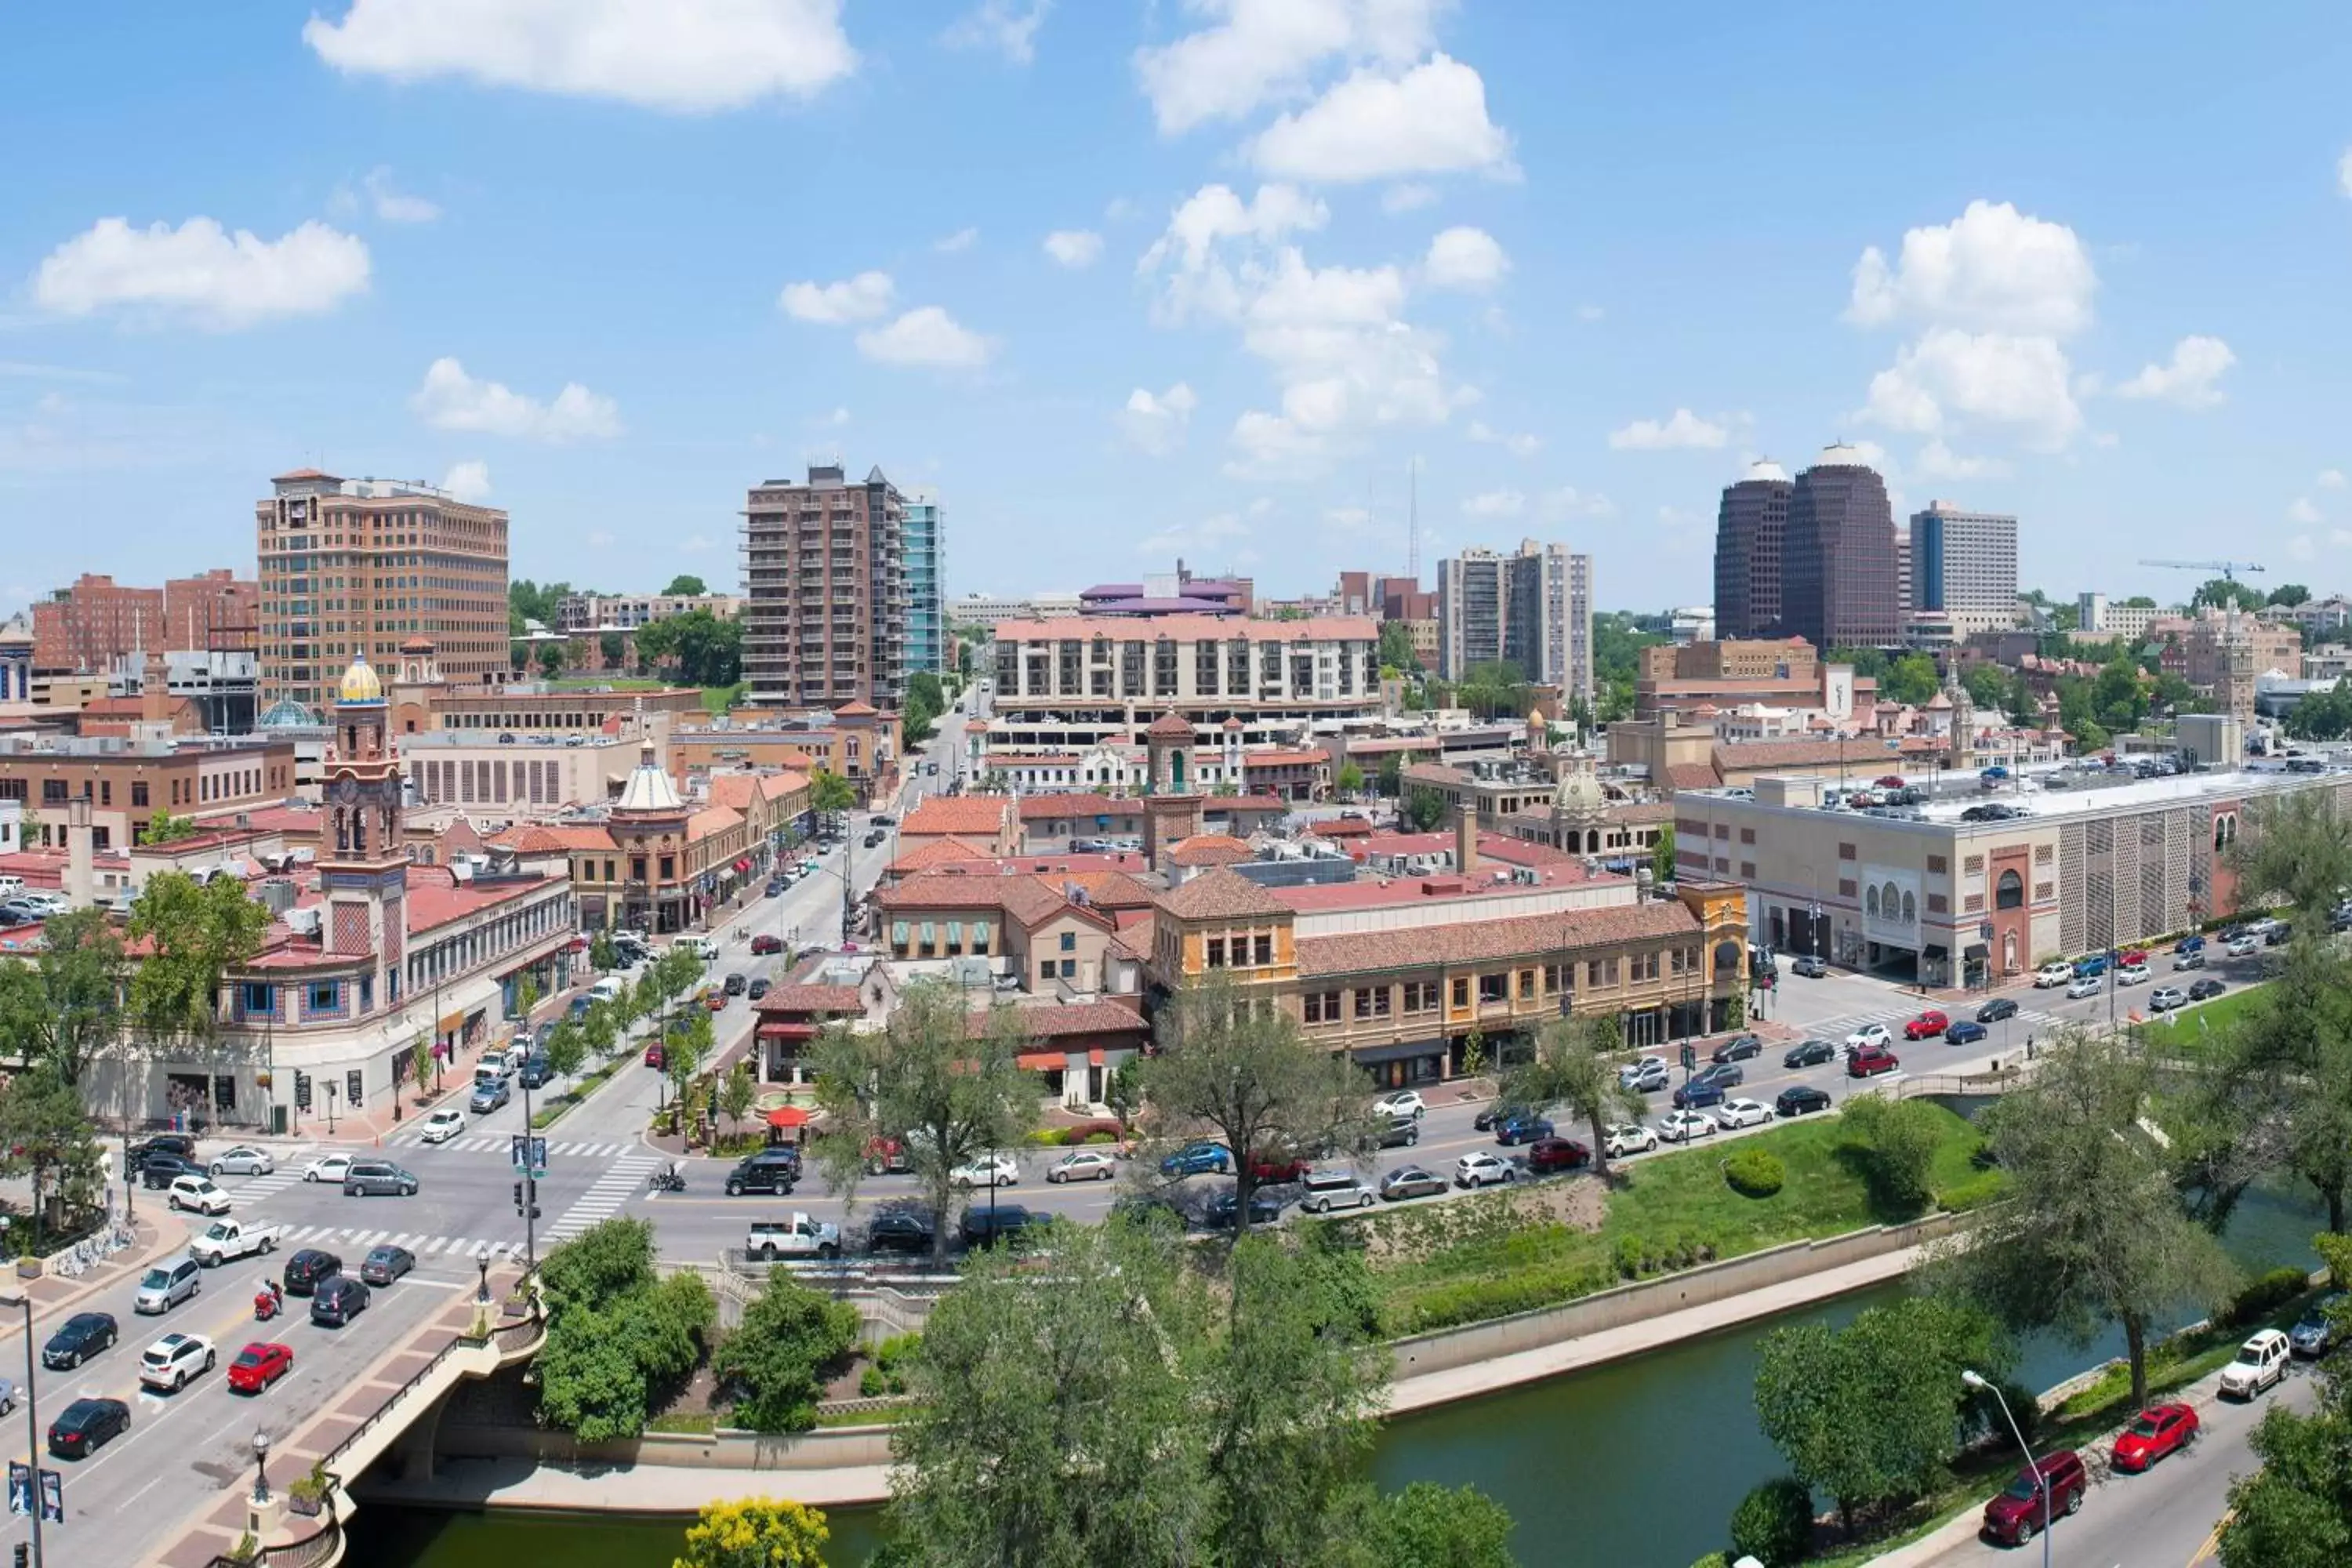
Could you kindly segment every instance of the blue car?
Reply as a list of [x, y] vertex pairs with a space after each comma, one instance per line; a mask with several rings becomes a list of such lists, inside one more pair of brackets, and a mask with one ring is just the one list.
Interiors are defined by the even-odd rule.
[[1676, 1109], [1700, 1109], [1721, 1104], [1726, 1098], [1725, 1085], [1705, 1078], [1696, 1078], [1674, 1092], [1673, 1102]]
[[1188, 1145], [1165, 1157], [1160, 1163], [1161, 1174], [1172, 1177], [1181, 1177], [1202, 1173], [1223, 1173], [1232, 1168], [1232, 1152], [1222, 1144], [1213, 1142], [1199, 1142]]
[[1509, 1146], [1553, 1136], [1555, 1130], [1552, 1121], [1540, 1117], [1523, 1113], [1498, 1120], [1494, 1129], [1497, 1143]]
[[2108, 966], [2105, 955], [2091, 955], [2078, 961], [2074, 966], [2074, 973], [2077, 978], [2092, 978], [2105, 974]]
[[1980, 1041], [1988, 1037], [1989, 1032], [1985, 1026], [1973, 1020], [1963, 1019], [1951, 1023], [1945, 1031], [1944, 1037], [1948, 1045], [1963, 1045]]
[[2200, 934], [2190, 934], [2176, 943], [2173, 951], [2177, 953], [2185, 953], [2203, 951], [2206, 945], [2206, 938]]

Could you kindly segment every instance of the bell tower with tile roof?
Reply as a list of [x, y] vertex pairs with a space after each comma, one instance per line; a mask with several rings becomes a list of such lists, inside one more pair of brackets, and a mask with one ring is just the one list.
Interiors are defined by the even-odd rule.
[[321, 793], [329, 814], [318, 870], [324, 901], [320, 939], [325, 952], [341, 957], [373, 956], [368, 1011], [398, 1004], [404, 950], [407, 855], [403, 840], [400, 768], [389, 742], [384, 689], [362, 651], [341, 677], [332, 714], [333, 740]]

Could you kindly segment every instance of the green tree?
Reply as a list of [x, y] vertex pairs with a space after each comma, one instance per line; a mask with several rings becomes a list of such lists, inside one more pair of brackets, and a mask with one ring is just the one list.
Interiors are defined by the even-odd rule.
[[1811, 1488], [1792, 1477], [1780, 1477], [1752, 1488], [1735, 1510], [1730, 1528], [1733, 1550], [1768, 1564], [1799, 1564], [1811, 1554], [1814, 1516]]
[[2010, 705], [2014, 683], [2002, 667], [1990, 663], [1980, 663], [1968, 667], [1960, 681], [1978, 708], [2007, 710]]
[[819, 765], [812, 773], [810, 786], [810, 808], [821, 816], [844, 813], [856, 808], [859, 798], [856, 786], [847, 779]]
[[93, 1207], [102, 1173], [95, 1132], [79, 1090], [45, 1062], [16, 1075], [0, 1092], [0, 1173], [29, 1178], [33, 1231], [29, 1251], [40, 1253], [49, 1216], [58, 1211]]
[[1660, 824], [1657, 837], [1652, 847], [1651, 858], [1654, 879], [1660, 884], [1678, 880], [1678, 864], [1675, 830], [1673, 823], [1669, 821]]
[[2163, 1144], [2145, 1128], [2158, 1085], [2155, 1065], [2121, 1037], [2068, 1034], [2044, 1044], [2038, 1075], [2009, 1091], [1983, 1115], [1991, 1156], [2008, 1174], [2007, 1201], [1986, 1211], [1966, 1247], [1939, 1257], [1929, 1276], [1938, 1289], [1977, 1302], [2014, 1332], [2051, 1329], [2080, 1347], [2108, 1323], [2123, 1330], [2136, 1404], [2146, 1402], [2148, 1337], [2158, 1321], [2185, 1301], [2219, 1306], [2236, 1286], [2237, 1272], [2214, 1238], [2186, 1214]]
[[2325, 689], [2312, 691], [2299, 700], [2284, 719], [2284, 730], [2293, 738], [2325, 741], [2339, 740], [2352, 733], [2352, 683], [2339, 679]]
[[1890, 1100], [1875, 1091], [1850, 1097], [1843, 1104], [1841, 1121], [1843, 1145], [1855, 1152], [1865, 1167], [1874, 1195], [1888, 1219], [1910, 1218], [1925, 1209], [1932, 1200], [1931, 1170], [1940, 1138], [1936, 1111], [1922, 1100]]
[[2330, 792], [2312, 790], [2287, 793], [2251, 803], [2242, 816], [2240, 834], [2228, 848], [2227, 862], [2235, 876], [2238, 908], [2246, 910], [2281, 899], [2300, 911], [2319, 915], [2331, 909], [2346, 889], [2352, 888], [2352, 820], [2336, 813]]
[[948, 704], [938, 676], [927, 671], [919, 671], [908, 679], [906, 696], [901, 705], [901, 730], [903, 743], [910, 748], [927, 742], [935, 731], [937, 719], [946, 710]]
[[1415, 1568], [1515, 1568], [1516, 1561], [1507, 1548], [1513, 1521], [1507, 1510], [1474, 1487], [1448, 1488], [1434, 1482], [1417, 1481], [1391, 1495], [1368, 1497], [1362, 1503], [1364, 1526], [1336, 1557], [1342, 1568], [1390, 1568], [1393, 1564], [1412, 1564]]
[[200, 830], [193, 816], [173, 816], [166, 810], [158, 810], [139, 833], [138, 841], [142, 846], [153, 847], [163, 846], [193, 837]]
[[1335, 785], [1343, 795], [1353, 798], [1361, 794], [1365, 784], [1365, 776], [1361, 768], [1351, 759], [1341, 763], [1335, 779]]
[[[2352, 1559], [2352, 1376], [2338, 1359], [2319, 1363], [2316, 1407], [2305, 1415], [2273, 1403], [2252, 1435], [2252, 1447], [2262, 1464], [2253, 1473], [2233, 1479], [2218, 1543], [2222, 1568], [2333, 1568]], [[2352, 1277], [2352, 1237], [2326, 1234], [2314, 1243], [2338, 1280]], [[2334, 1309], [2336, 1336], [2352, 1331], [2352, 1317], [2340, 1304]]]
[[561, 641], [550, 640], [541, 642], [537, 646], [535, 658], [543, 675], [551, 679], [559, 676], [567, 665], [567, 646]]
[[92, 1063], [120, 1044], [122, 1017], [121, 998], [127, 973], [123, 946], [107, 912], [98, 910], [77, 910], [44, 921], [39, 959], [0, 959], [0, 1037], [29, 1060], [49, 1064], [67, 1084], [79, 1085]]
[[541, 1280], [548, 1309], [548, 1334], [536, 1362], [541, 1420], [586, 1443], [640, 1436], [653, 1404], [681, 1386], [698, 1361], [716, 1316], [715, 1303], [699, 1273], [684, 1269], [663, 1279], [656, 1269], [652, 1228], [646, 1221], [616, 1218], [604, 1221], [549, 1251], [541, 1264]]
[[2207, 605], [2225, 608], [2233, 604], [2246, 610], [2264, 608], [2266, 597], [2259, 588], [2227, 578], [2210, 579], [2198, 588], [2189, 602], [2190, 611]]
[[1378, 774], [1378, 793], [1383, 798], [1393, 800], [1399, 798], [1402, 786], [1403, 763], [1401, 754], [1391, 752], [1384, 756], [1380, 765]]
[[433, 1052], [434, 1037], [421, 1032], [412, 1043], [409, 1055], [410, 1077], [420, 1099], [427, 1089], [428, 1080], [434, 1076], [436, 1061]]
[[1434, 830], [1444, 818], [1447, 809], [1443, 796], [1433, 789], [1416, 785], [1409, 789], [1402, 804], [1402, 813], [1412, 832], [1427, 832]]
[[2266, 603], [2272, 606], [2294, 607], [2308, 602], [2312, 596], [2310, 589], [2302, 584], [2285, 584], [2272, 591], [2267, 597]]
[[608, 630], [601, 633], [598, 639], [599, 650], [604, 665], [609, 668], [618, 668], [623, 666], [627, 651], [628, 644], [626, 633], [616, 630]]
[[2268, 1169], [2282, 1164], [2307, 1182], [2326, 1208], [2330, 1233], [2344, 1232], [2352, 1198], [2352, 959], [2305, 921], [2268, 984], [2254, 991], [2231, 1022], [2177, 1063], [2167, 1127], [2174, 1135], [2177, 1163], [2188, 1163], [2189, 1190], [2206, 1205], [2200, 1216], [2211, 1230], [2225, 1223], [2236, 1198]]
[[1956, 1452], [1959, 1436], [1958, 1409], [1966, 1396], [1961, 1370], [2006, 1370], [2009, 1359], [1990, 1319], [1963, 1303], [1916, 1296], [1863, 1312], [1843, 1331], [1816, 1321], [1773, 1331], [1762, 1341], [1754, 1393], [1760, 1426], [1786, 1460], [1797, 1481], [1833, 1499], [1848, 1534], [1864, 1508], [1913, 1498], [1929, 1487]]
[[1244, 996], [1220, 970], [1164, 1002], [1154, 1026], [1159, 1053], [1139, 1062], [1149, 1141], [1173, 1145], [1212, 1130], [1234, 1154], [1238, 1228], [1247, 1230], [1249, 1199], [1256, 1186], [1252, 1157], [1277, 1160], [1332, 1149], [1364, 1149], [1371, 1137], [1364, 1077], [1344, 1056], [1306, 1040], [1290, 1014]]
[[859, 1318], [856, 1308], [803, 1286], [786, 1268], [772, 1267], [761, 1295], [745, 1307], [741, 1324], [720, 1342], [711, 1358], [711, 1369], [723, 1395], [731, 1402], [737, 1426], [767, 1434], [806, 1430], [813, 1426], [825, 1375], [837, 1369], [858, 1341]]
[[1934, 661], [1923, 653], [1909, 653], [1895, 658], [1880, 679], [1879, 690], [1883, 700], [1908, 705], [1922, 705], [1933, 698], [1941, 684]]
[[585, 1063], [589, 1041], [582, 1020], [567, 1017], [558, 1021], [549, 1032], [543, 1047], [550, 1071], [560, 1080], [567, 1084]]
[[722, 1083], [718, 1099], [719, 1109], [729, 1120], [734, 1131], [739, 1134], [756, 1100], [756, 1089], [748, 1059], [739, 1059]]
[[684, 1553], [673, 1560], [672, 1568], [825, 1568], [820, 1552], [831, 1535], [824, 1513], [797, 1502], [761, 1498], [715, 1500], [702, 1505], [697, 1523], [688, 1528]]
[[1378, 658], [1381, 665], [1399, 670], [1418, 673], [1422, 668], [1421, 662], [1413, 648], [1410, 629], [1402, 621], [1383, 621], [1380, 626]]
[[1621, 1086], [1616, 1066], [1602, 1054], [1618, 1047], [1622, 1037], [1619, 1023], [1613, 1015], [1557, 1018], [1546, 1023], [1538, 1033], [1531, 1058], [1506, 1075], [1500, 1087], [1500, 1102], [1541, 1110], [1563, 1105], [1587, 1123], [1596, 1173], [1605, 1181], [1609, 1173], [1605, 1131], [1608, 1123], [1621, 1120], [1638, 1121], [1647, 1109], [1640, 1094]]
[[224, 876], [200, 883], [184, 872], [171, 871], [151, 877], [131, 908], [125, 933], [131, 945], [144, 944], [144, 954], [131, 976], [125, 1013], [132, 1033], [153, 1046], [172, 1046], [211, 1057], [219, 1037], [219, 1002], [227, 976], [248, 963], [259, 951], [271, 917], [267, 908], [247, 897], [241, 882]]
[[609, 932], [600, 929], [590, 941], [589, 954], [590, 965], [602, 975], [620, 966], [619, 954]]
[[688, 574], [682, 574], [674, 577], [663, 591], [663, 595], [677, 597], [707, 595], [709, 592], [703, 578]]
[[992, 1007], [977, 1029], [961, 990], [938, 980], [911, 982], [901, 994], [900, 1004], [881, 1030], [857, 1031], [837, 1026], [823, 1030], [810, 1053], [817, 1096], [827, 1115], [828, 1131], [814, 1142], [817, 1158], [831, 1189], [854, 1196], [876, 1142], [894, 1142], [903, 1153], [936, 1218], [932, 1258], [943, 1262], [956, 1194], [951, 1173], [977, 1156], [1007, 1148], [1037, 1122], [1041, 1088], [1016, 1062], [1026, 1038], [1015, 1008]]

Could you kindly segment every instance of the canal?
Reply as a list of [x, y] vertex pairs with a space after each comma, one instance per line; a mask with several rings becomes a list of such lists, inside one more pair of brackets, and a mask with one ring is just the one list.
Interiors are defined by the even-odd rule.
[[[1772, 1321], [1669, 1348], [1648, 1356], [1397, 1419], [1384, 1430], [1372, 1460], [1373, 1476], [1387, 1489], [1416, 1480], [1476, 1484], [1506, 1506], [1517, 1522], [1514, 1546], [1521, 1563], [1590, 1568], [1685, 1564], [1723, 1544], [1729, 1514], [1748, 1489], [1782, 1468], [1754, 1419], [1750, 1394], [1762, 1334], [1801, 1321], [1843, 1324], [1870, 1305], [1896, 1299], [1904, 1287], [1893, 1284]], [[350, 1568], [509, 1568], [517, 1562], [560, 1562], [567, 1568], [668, 1568], [681, 1542], [682, 1521], [614, 1518], [451, 1515], [368, 1506], [346, 1562]], [[2308, 1238], [2324, 1226], [2324, 1214], [2293, 1188], [2260, 1187], [2244, 1199], [2227, 1236], [2231, 1251], [2250, 1268], [2316, 1263]], [[2080, 1351], [2044, 1338], [2021, 1346], [2020, 1382], [2048, 1387], [2121, 1351], [2119, 1339]], [[880, 1539], [877, 1510], [844, 1510], [832, 1515], [835, 1537], [826, 1559], [837, 1568], [863, 1563]]]

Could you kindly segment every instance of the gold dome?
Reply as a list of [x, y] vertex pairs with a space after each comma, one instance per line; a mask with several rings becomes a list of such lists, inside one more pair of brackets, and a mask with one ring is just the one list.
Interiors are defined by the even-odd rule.
[[363, 651], [356, 653], [352, 662], [342, 676], [339, 687], [338, 702], [344, 705], [382, 703], [384, 698], [382, 681], [370, 666]]

